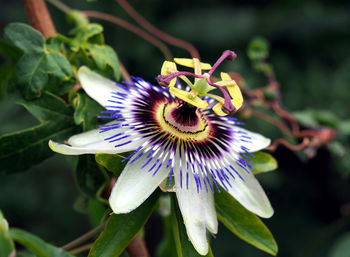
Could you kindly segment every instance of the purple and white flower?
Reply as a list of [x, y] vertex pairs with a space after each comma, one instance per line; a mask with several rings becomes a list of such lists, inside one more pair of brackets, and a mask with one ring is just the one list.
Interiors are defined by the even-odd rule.
[[196, 250], [203, 255], [207, 254], [208, 248], [206, 229], [215, 234], [218, 230], [218, 223], [215, 209], [213, 192], [224, 189], [250, 211], [264, 218], [272, 216], [273, 210], [267, 197], [259, 183], [252, 174], [249, 159], [253, 152], [266, 148], [270, 144], [270, 140], [258, 134], [243, 129], [235, 118], [216, 114], [211, 110], [212, 104], [208, 97], [202, 97], [201, 100], [209, 102], [207, 108], [199, 108], [171, 94], [168, 88], [153, 85], [140, 78], [133, 78], [132, 82], [120, 84], [107, 79], [83, 66], [78, 72], [80, 83], [87, 94], [105, 108], [101, 118], [111, 119], [111, 121], [97, 129], [76, 135], [68, 139], [67, 144], [61, 144], [52, 141], [48, 142], [52, 150], [65, 155], [93, 154], [100, 153], [116, 154], [133, 151], [124, 161], [129, 161], [118, 179], [110, 195], [109, 202], [114, 213], [128, 213], [142, 204], [163, 181], [167, 179], [175, 184], [173, 188], [175, 192], [189, 238]]

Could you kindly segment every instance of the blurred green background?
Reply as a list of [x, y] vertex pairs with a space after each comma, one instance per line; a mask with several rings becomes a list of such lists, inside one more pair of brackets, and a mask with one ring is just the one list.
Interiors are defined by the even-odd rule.
[[[233, 62], [223, 64], [222, 70], [240, 72], [250, 88], [266, 86], [265, 78], [253, 70], [246, 53], [249, 42], [256, 36], [264, 36], [270, 43], [270, 53], [269, 62], [273, 64], [281, 89], [284, 106], [290, 111], [323, 110], [328, 118], [325, 124], [331, 126], [329, 120], [340, 122], [350, 118], [350, 2], [345, 0], [331, 1], [293, 0], [279, 1], [267, 0], [237, 1], [183, 0], [177, 1], [145, 0], [129, 0], [131, 4], [149, 21], [165, 32], [193, 43], [199, 51], [203, 61], [213, 63], [225, 49], [235, 50], [239, 57]], [[279, 169], [270, 173], [258, 175], [275, 209], [275, 215], [265, 222], [275, 237], [280, 248], [278, 257], [350, 257], [350, 137], [340, 133], [336, 138], [336, 146], [320, 149], [314, 158], [306, 159], [280, 146], [274, 155], [279, 163]], [[79, 236], [90, 229], [88, 218], [73, 207], [77, 203], [78, 195], [71, 169], [75, 159], [62, 156], [56, 156], [24, 173], [0, 177], [0, 207], [11, 226], [23, 228], [59, 246]], [[132, 75], [140, 76], [154, 83], [164, 58], [158, 49], [133, 34], [111, 24], [95, 20], [104, 26], [106, 42], [116, 50], [120, 59]], [[5, 94], [0, 103], [0, 135], [37, 124], [35, 120], [20, 106], [14, 105], [18, 96]], [[214, 256], [262, 257], [268, 255], [243, 242], [220, 225], [217, 237], [211, 240]], [[64, 0], [70, 7], [82, 10], [100, 10], [131, 21], [127, 14], [112, 0], [100, 0], [92, 1], [80, 0], [72, 1]], [[3, 0], [0, 4], [0, 31], [10, 22], [28, 22], [22, 2], [18, 0], [7, 1]], [[162, 234], [161, 219], [155, 214], [146, 225], [146, 240], [153, 257]], [[276, 139], [280, 134], [271, 125], [255, 119], [248, 119], [247, 127]], [[66, 34], [71, 28], [63, 13], [48, 4], [56, 28], [59, 33]], [[175, 57], [189, 57], [187, 52], [181, 49], [170, 47]]]

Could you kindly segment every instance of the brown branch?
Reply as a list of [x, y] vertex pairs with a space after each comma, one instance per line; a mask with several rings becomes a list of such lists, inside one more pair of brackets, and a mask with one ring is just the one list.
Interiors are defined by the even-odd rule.
[[123, 64], [119, 61], [120, 65], [120, 69], [122, 74], [122, 78], [123, 76], [124, 81], [129, 82], [131, 82], [131, 78], [129, 73]]
[[101, 224], [88, 232], [84, 234], [78, 238], [67, 244], [61, 247], [62, 249], [67, 250], [68, 250], [84, 242], [92, 237], [96, 234], [103, 230], [106, 224], [106, 222], [105, 222]]
[[43, 34], [45, 38], [52, 36], [56, 36], [56, 31], [49, 13], [45, 3], [44, 0], [23, 0], [26, 10], [29, 21], [32, 27], [39, 31]]
[[130, 257], [150, 257], [150, 255], [148, 252], [145, 242], [141, 237], [140, 233], [137, 233], [130, 243], [128, 247], [126, 249]]
[[111, 15], [96, 11], [82, 11], [82, 13], [88, 17], [92, 18], [96, 18], [110, 22], [119, 26], [135, 34], [154, 45], [158, 47], [167, 59], [172, 59], [172, 56], [170, 51], [167, 46], [157, 39], [145, 32], [130, 23], [127, 22], [121, 19]]
[[287, 120], [291, 124], [292, 130], [293, 135], [298, 135], [300, 131], [298, 122], [295, 119], [289, 112], [283, 109], [277, 101], [276, 101], [271, 104], [272, 109], [281, 117]]
[[75, 254], [80, 253], [85, 251], [90, 250], [93, 245], [93, 243], [89, 243], [91, 244], [87, 244], [76, 248], [69, 251], [70, 254]]
[[301, 150], [305, 148], [309, 145], [310, 141], [308, 138], [304, 138], [302, 142], [303, 143], [297, 144], [299, 145], [294, 145], [289, 142], [286, 140], [282, 138], [279, 139], [278, 139], [271, 145], [267, 148], [267, 149], [273, 152], [276, 150], [279, 145], [283, 145], [287, 148], [293, 151], [297, 151]]
[[281, 121], [264, 114], [260, 112], [255, 110], [251, 110], [251, 114], [260, 119], [270, 123], [274, 125], [280, 129], [283, 132], [287, 135], [293, 137], [293, 135], [289, 128], [286, 125], [286, 124]]
[[116, 0], [116, 1], [134, 20], [147, 31], [152, 34], [156, 37], [170, 44], [184, 49], [188, 51], [192, 57], [194, 57], [200, 59], [200, 57], [199, 53], [195, 47], [191, 44], [183, 40], [177, 38], [165, 33], [157, 28], [151, 24], [138, 13], [126, 0]]

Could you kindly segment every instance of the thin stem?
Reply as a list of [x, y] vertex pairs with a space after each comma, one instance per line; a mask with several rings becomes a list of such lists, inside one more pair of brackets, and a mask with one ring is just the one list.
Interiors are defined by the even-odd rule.
[[166, 58], [166, 59], [170, 60], [172, 59], [172, 55], [168, 47], [159, 40], [138, 28], [130, 23], [127, 22], [117, 17], [111, 15], [96, 11], [82, 11], [82, 13], [88, 17], [92, 18], [96, 18], [110, 22], [119, 26], [135, 34], [154, 45], [159, 48]]
[[267, 149], [273, 152], [276, 150], [279, 145], [283, 145], [287, 148], [293, 151], [298, 151], [303, 149], [309, 146], [310, 141], [308, 138], [304, 138], [302, 142], [303, 143], [297, 144], [299, 145], [294, 145], [289, 142], [286, 140], [282, 138], [279, 138], [281, 139], [277, 139], [271, 146], [270, 145]]
[[119, 59], [120, 68], [124, 81], [129, 82], [131, 82], [131, 77], [129, 73], [125, 67], [121, 62]]
[[96, 234], [102, 230], [103, 230], [104, 226], [105, 228], [106, 221], [98, 226], [86, 233], [69, 243], [61, 247], [62, 249], [67, 250], [68, 250], [84, 242], [95, 235]]
[[137, 233], [130, 243], [128, 247], [126, 249], [130, 257], [149, 257], [150, 255], [148, 252], [145, 242], [141, 237], [140, 233]]
[[70, 254], [75, 254], [89, 250], [93, 245], [93, 243], [89, 243], [91, 244], [87, 244], [76, 248], [69, 251]]
[[290, 113], [283, 109], [277, 101], [276, 101], [274, 102], [273, 102], [271, 106], [272, 106], [273, 110], [280, 116], [285, 119], [288, 120], [292, 127], [292, 131], [294, 135], [296, 135], [298, 134], [300, 130], [299, 129], [299, 125], [297, 121], [295, 119]]
[[57, 0], [45, 0], [50, 3], [60, 10], [65, 13], [69, 13], [71, 10], [72, 9], [63, 3]]
[[183, 40], [177, 38], [165, 33], [157, 28], [151, 24], [138, 13], [126, 0], [116, 0], [116, 1], [134, 20], [147, 31], [156, 37], [170, 44], [184, 49], [188, 51], [193, 58], [197, 58], [200, 59], [200, 57], [199, 53], [195, 47], [191, 44]]
[[23, 0], [26, 10], [29, 21], [32, 27], [36, 29], [42, 33], [43, 34], [45, 38], [52, 36], [56, 36], [56, 31], [44, 0]]
[[289, 128], [281, 121], [264, 114], [255, 110], [251, 110], [252, 115], [253, 115], [260, 119], [270, 123], [274, 125], [280, 129], [283, 132], [287, 135], [291, 137], [293, 137], [293, 135]]

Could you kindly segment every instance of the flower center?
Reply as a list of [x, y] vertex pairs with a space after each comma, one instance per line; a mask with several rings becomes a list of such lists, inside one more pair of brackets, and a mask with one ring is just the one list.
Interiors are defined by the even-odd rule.
[[156, 115], [156, 119], [160, 125], [161, 129], [168, 133], [172, 136], [182, 139], [193, 141], [199, 141], [207, 139], [210, 133], [210, 127], [206, 118], [198, 109], [191, 106], [186, 103], [181, 103], [173, 102], [171, 103], [165, 102], [157, 105]]

